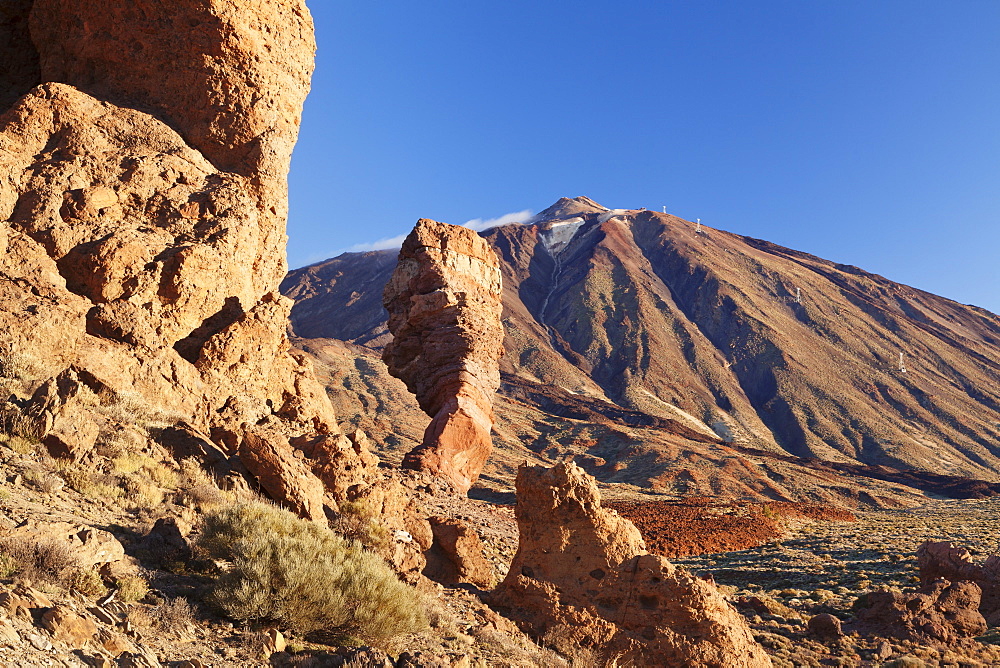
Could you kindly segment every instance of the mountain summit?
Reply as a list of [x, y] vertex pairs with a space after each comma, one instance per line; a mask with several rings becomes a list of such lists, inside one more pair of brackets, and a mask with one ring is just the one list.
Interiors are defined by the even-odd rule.
[[587, 197], [581, 196], [573, 198], [562, 197], [558, 201], [535, 216], [533, 221], [553, 221], [576, 217], [594, 213], [601, 213], [610, 210]]

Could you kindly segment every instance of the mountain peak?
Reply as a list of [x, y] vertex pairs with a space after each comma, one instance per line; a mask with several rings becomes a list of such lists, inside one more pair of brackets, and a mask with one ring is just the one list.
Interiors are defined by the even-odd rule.
[[609, 210], [586, 196], [580, 196], [573, 198], [562, 197], [556, 203], [539, 213], [535, 218], [537, 222], [572, 218], [592, 213], [601, 213]]

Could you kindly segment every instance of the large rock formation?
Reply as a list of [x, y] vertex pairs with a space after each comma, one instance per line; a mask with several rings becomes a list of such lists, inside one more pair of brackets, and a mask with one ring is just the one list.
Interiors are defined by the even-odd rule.
[[615, 659], [619, 664], [735, 668], [772, 665], [741, 616], [712, 585], [648, 552], [635, 525], [602, 506], [595, 480], [571, 462], [550, 468], [522, 466], [517, 478], [517, 517], [520, 534], [519, 546], [506, 578], [493, 594], [493, 602], [538, 636], [568, 651], [572, 645], [588, 646], [609, 661]]
[[382, 353], [391, 374], [403, 380], [432, 420], [425, 432], [422, 444], [404, 457], [404, 467], [429, 471], [447, 479], [464, 494], [478, 477], [492, 449], [493, 399], [500, 383], [499, 361], [503, 351], [503, 327], [501, 323], [501, 277], [498, 258], [486, 242], [468, 228], [421, 219], [402, 245], [397, 266], [384, 291], [384, 304], [389, 313], [388, 326], [394, 337]]
[[938, 542], [929, 541], [922, 544], [916, 552], [922, 586], [928, 586], [940, 579], [956, 582], [968, 581], [977, 584], [982, 592], [979, 610], [990, 627], [1000, 626], [1000, 555], [995, 554], [988, 556], [982, 564], [975, 563], [970, 552], [965, 548], [946, 541]]
[[939, 579], [914, 592], [886, 591], [871, 592], [860, 599], [855, 618], [849, 629], [865, 636], [907, 640], [924, 644], [947, 646], [961, 643], [984, 633], [987, 628], [986, 621], [978, 610], [981, 599], [981, 589], [973, 582], [951, 582]]
[[325, 462], [298, 462], [293, 443], [311, 443], [318, 437], [342, 438], [328, 401], [304, 358], [290, 354], [285, 328], [291, 302], [276, 292], [285, 271], [286, 173], [313, 64], [312, 22], [303, 0], [208, 0], [147, 0], [110, 4], [37, 0], [4, 4], [0, 33], [13, 36], [5, 45], [11, 65], [0, 73], [0, 100], [16, 100], [0, 119], [0, 275], [0, 373], [30, 382], [71, 371], [76, 387], [60, 386], [57, 400], [44, 407], [19, 405], [21, 411], [38, 414], [35, 426], [46, 432], [45, 414], [68, 409], [82, 386], [101, 398], [95, 413], [112, 405], [139, 404], [174, 423], [183, 422], [230, 457], [253, 451], [247, 465], [268, 491], [314, 519], [323, 519], [321, 486], [310, 469]]

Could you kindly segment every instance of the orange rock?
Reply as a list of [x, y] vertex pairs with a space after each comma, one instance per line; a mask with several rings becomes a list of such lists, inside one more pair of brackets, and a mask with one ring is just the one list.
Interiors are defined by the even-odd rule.
[[[0, 9], [0, 42], [6, 70], [0, 74], [0, 265], [0, 358], [30, 361], [25, 383], [60, 377], [71, 367], [76, 379], [113, 403], [146, 406], [170, 424], [187, 423], [195, 433], [206, 435], [228, 459], [245, 442], [244, 435], [259, 428], [281, 435], [261, 453], [240, 452], [274, 498], [313, 518], [322, 518], [323, 487], [307, 465], [289, 459], [288, 440], [340, 434], [330, 403], [303, 357], [290, 354], [285, 332], [291, 302], [276, 292], [285, 272], [286, 175], [313, 66], [313, 25], [303, 0], [257, 0], [251, 4], [229, 0], [141, 0], [107, 6], [58, 0], [16, 1]], [[22, 418], [14, 405], [0, 405], [0, 422], [29, 423], [55, 454], [81, 456], [93, 445], [94, 428], [60, 386], [55, 404]], [[327, 477], [337, 474], [339, 464], [324, 467]]]
[[605, 659], [633, 665], [752, 668], [772, 665], [769, 658], [754, 638], [745, 621], [714, 586], [669, 563], [664, 558], [646, 553], [640, 533], [629, 521], [602, 507], [595, 480], [571, 462], [550, 468], [522, 466], [517, 475], [517, 516], [520, 535], [519, 546], [505, 581], [493, 592], [492, 603], [540, 637], [543, 633], [557, 648], [569, 652], [576, 646], [589, 647]]
[[292, 510], [302, 516], [314, 521], [325, 522], [326, 518], [323, 507], [324, 487], [288, 444], [287, 438], [276, 432], [247, 433], [239, 449], [240, 458], [268, 494], [275, 499], [279, 499]]
[[298, 121], [313, 71], [315, 47], [312, 20], [303, 0], [257, 0], [251, 4], [222, 0], [139, 0], [113, 5], [89, 4], [82, 6], [70, 0], [35, 0], [31, 13], [31, 37], [39, 53], [41, 80], [68, 83], [118, 105], [148, 107], [177, 126], [186, 143], [200, 151], [220, 170], [283, 181], [298, 129]]
[[499, 360], [503, 352], [503, 327], [501, 323], [501, 276], [497, 256], [479, 235], [467, 228], [421, 219], [404, 242], [396, 269], [384, 290], [384, 304], [389, 313], [388, 327], [394, 337], [382, 353], [391, 374], [402, 379], [432, 420], [425, 433], [422, 445], [406, 455], [403, 466], [435, 473], [449, 480], [457, 490], [465, 494], [477, 479], [492, 449], [493, 401], [499, 385]]
[[42, 616], [41, 622], [44, 627], [52, 632], [54, 639], [79, 649], [85, 647], [88, 642], [94, 638], [98, 631], [97, 625], [91, 620], [80, 615], [65, 605], [58, 605], [46, 611]]
[[453, 518], [439, 517], [430, 517], [430, 523], [433, 531], [434, 543], [427, 555], [428, 565], [424, 572], [431, 580], [444, 584], [470, 583], [482, 589], [490, 589], [495, 583], [493, 569], [483, 554], [483, 545], [476, 531], [465, 522]]

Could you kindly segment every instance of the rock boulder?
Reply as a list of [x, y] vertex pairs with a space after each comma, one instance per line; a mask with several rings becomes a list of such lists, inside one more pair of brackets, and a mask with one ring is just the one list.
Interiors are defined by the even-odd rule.
[[942, 542], [927, 541], [917, 549], [917, 556], [921, 582], [925, 587], [940, 579], [956, 582], [965, 581], [977, 583], [982, 592], [979, 610], [991, 628], [1000, 624], [1000, 555], [991, 555], [981, 564], [973, 563], [972, 556], [967, 549], [946, 541]]
[[939, 579], [915, 592], [884, 591], [872, 592], [862, 598], [854, 621], [848, 629], [864, 636], [891, 638], [947, 647], [985, 633], [987, 626], [985, 620], [978, 610], [981, 598], [981, 591], [978, 585], [972, 582], [950, 582]]

